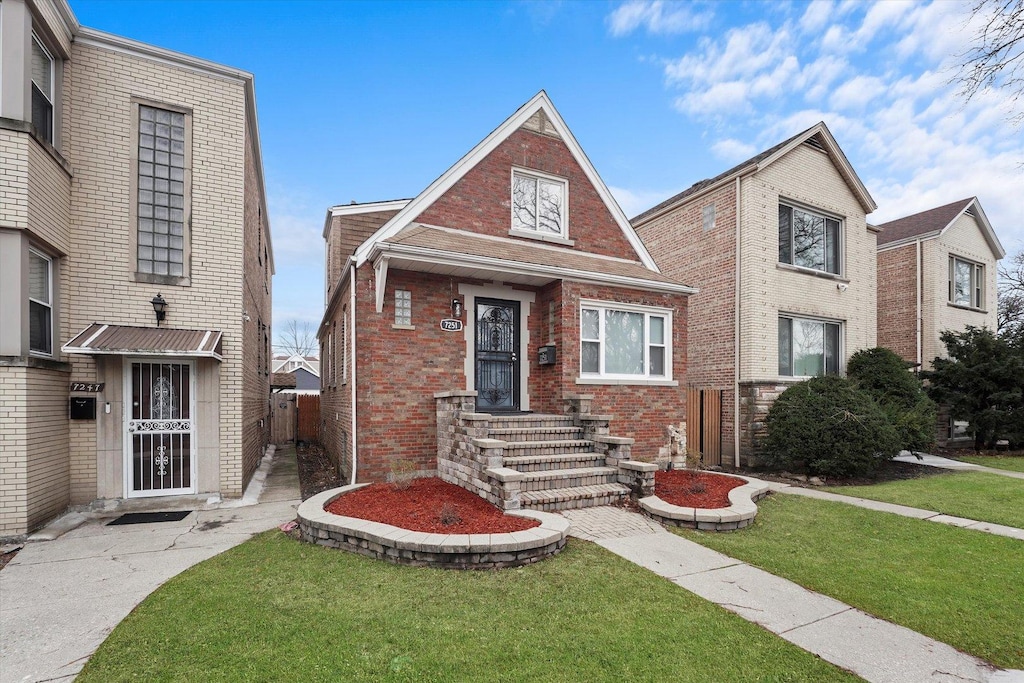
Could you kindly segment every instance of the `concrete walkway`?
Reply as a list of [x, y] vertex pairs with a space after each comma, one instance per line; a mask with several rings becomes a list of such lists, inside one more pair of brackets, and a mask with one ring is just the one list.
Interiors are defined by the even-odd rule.
[[0, 678], [1, 682], [71, 680], [109, 633], [136, 605], [171, 577], [262, 532], [293, 519], [300, 497], [294, 447], [283, 447], [263, 463], [242, 501], [227, 501], [217, 509], [193, 512], [180, 522], [111, 526], [104, 524], [121, 513], [109, 513], [86, 520], [84, 524], [52, 541], [29, 543], [0, 573]]
[[1024, 683], [1024, 672], [998, 670], [976, 658], [906, 628], [881, 620], [833, 599], [805, 589], [796, 584], [672, 534], [638, 514], [608, 507], [566, 511], [562, 513], [574, 524], [570, 534], [593, 542], [752, 622], [759, 625], [802, 648], [873, 683], [960, 682]]
[[985, 472], [998, 475], [1020, 479], [1024, 479], [1024, 472], [1019, 472], [994, 468], [950, 459], [939, 456], [921, 453], [919, 458], [915, 455], [904, 450], [901, 454], [893, 460], [908, 463], [953, 470]]
[[773, 482], [767, 482], [772, 491], [788, 494], [843, 503], [863, 508], [895, 514], [903, 516], [965, 528], [1017, 539], [1024, 540], [1024, 529], [948, 515], [937, 512], [891, 503], [840, 494], [814, 489]]

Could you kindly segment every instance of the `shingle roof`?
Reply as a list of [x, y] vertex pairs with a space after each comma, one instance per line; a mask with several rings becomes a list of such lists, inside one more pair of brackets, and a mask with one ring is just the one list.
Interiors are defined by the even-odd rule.
[[822, 124], [817, 124], [769, 148], [716, 176], [712, 178], [699, 181], [684, 191], [675, 195], [631, 219], [631, 223], [635, 224], [642, 221], [650, 215], [657, 213], [667, 206], [677, 203], [697, 193], [701, 190], [735, 174], [746, 167], [757, 164], [771, 156], [797, 139], [806, 135], [814, 128]]
[[271, 374], [271, 389], [295, 388], [297, 383], [294, 372], [275, 372]]
[[881, 224], [877, 226], [880, 230], [877, 240], [878, 246], [905, 239], [939, 231], [949, 225], [975, 198], [971, 197]]

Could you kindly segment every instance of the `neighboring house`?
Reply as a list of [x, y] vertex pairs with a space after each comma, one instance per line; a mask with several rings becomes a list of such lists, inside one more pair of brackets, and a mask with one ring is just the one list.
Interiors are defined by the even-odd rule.
[[[880, 282], [877, 313], [877, 344], [891, 349], [917, 368], [929, 370], [933, 359], [947, 356], [939, 335], [946, 330], [961, 331], [968, 326], [997, 328], [997, 261], [1005, 256], [1005, 251], [976, 196], [878, 225], [878, 270]], [[946, 411], [940, 411], [939, 445], [951, 438], [967, 437], [964, 423], [952, 424]]]
[[634, 218], [632, 223], [664, 273], [698, 287], [699, 293], [691, 298], [689, 315], [688, 380], [690, 387], [689, 447], [713, 455], [720, 446], [722, 460], [736, 464], [756, 453], [767, 410], [776, 397], [792, 383], [811, 376], [844, 373], [846, 360], [854, 351], [875, 346], [876, 234], [864, 218], [877, 206], [824, 123], [820, 123], [713, 178], [702, 181]]
[[272, 258], [252, 76], [239, 70], [80, 26], [64, 0], [2, 0], [0, 14], [0, 310], [0, 536], [24, 535], [73, 506], [156, 496], [239, 497], [263, 455], [268, 435]]
[[288, 373], [293, 374], [295, 381], [294, 389], [288, 389], [289, 393], [304, 394], [320, 394], [321, 382], [319, 371], [319, 358], [294, 354], [290, 356], [275, 356], [273, 363], [273, 372]]
[[332, 207], [326, 215], [327, 307], [319, 332], [323, 390], [321, 396], [326, 449], [352, 481], [385, 480], [395, 459], [411, 460], [419, 471], [436, 471], [442, 435], [437, 434], [435, 392], [468, 392], [477, 411], [512, 421], [525, 414], [555, 414], [552, 424], [564, 419], [566, 404], [580, 394], [593, 396], [593, 412], [611, 414], [614, 433], [633, 440], [633, 457], [653, 461], [670, 440], [665, 428], [685, 418], [687, 295], [694, 290], [661, 273], [545, 93], [536, 95], [414, 199]]

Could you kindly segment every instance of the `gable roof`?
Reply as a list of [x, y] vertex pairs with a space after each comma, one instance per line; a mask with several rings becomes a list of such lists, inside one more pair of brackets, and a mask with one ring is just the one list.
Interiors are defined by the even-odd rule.
[[877, 205], [824, 122], [820, 122], [811, 127], [769, 148], [712, 178], [699, 181], [689, 188], [634, 217], [631, 222], [635, 225], [641, 224], [682, 204], [693, 197], [716, 188], [740, 176], [762, 170], [787, 154], [801, 144], [810, 141], [816, 142], [830, 157], [867, 214], [877, 209]]
[[880, 232], [877, 239], [878, 248], [889, 248], [922, 239], [928, 239], [940, 236], [960, 218], [965, 212], [970, 211], [982, 229], [982, 233], [997, 259], [1003, 258], [1006, 253], [980, 204], [977, 197], [970, 197], [878, 225]]
[[392, 218], [355, 250], [355, 260], [357, 267], [365, 263], [377, 243], [392, 237], [410, 225], [414, 219], [446, 192], [470, 170], [539, 111], [544, 111], [550, 123], [580, 166], [645, 267], [659, 273], [658, 267], [607, 187], [544, 91], [542, 90], [521, 107], [456, 163], [407, 204]]

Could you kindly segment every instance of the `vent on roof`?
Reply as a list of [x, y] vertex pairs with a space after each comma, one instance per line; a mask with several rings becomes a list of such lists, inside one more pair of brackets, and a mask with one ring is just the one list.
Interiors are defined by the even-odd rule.
[[823, 145], [819, 136], [816, 135], [806, 140], [805, 144], [806, 144], [818, 150], [825, 151], [824, 145]]
[[969, 216], [974, 217], [975, 213], [974, 215], [973, 209], [969, 208], [964, 211], [965, 215]]

